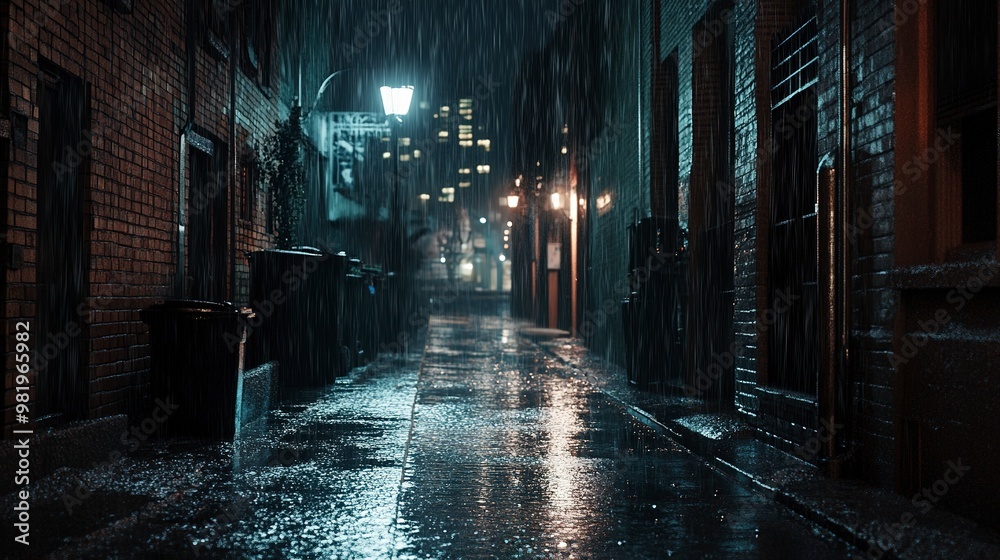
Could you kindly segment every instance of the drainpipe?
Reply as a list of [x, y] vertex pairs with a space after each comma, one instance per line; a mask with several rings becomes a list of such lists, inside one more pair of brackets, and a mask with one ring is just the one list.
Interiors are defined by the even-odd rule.
[[193, 3], [189, 0], [185, 4], [186, 33], [185, 38], [186, 62], [187, 116], [179, 138], [178, 187], [177, 212], [177, 265], [175, 283], [175, 297], [183, 298], [186, 293], [186, 207], [186, 168], [188, 135], [193, 123], [194, 107], [196, 95], [195, 90], [195, 50], [196, 46], [194, 12]]
[[851, 195], [851, 169], [850, 56], [851, 17], [850, 0], [840, 0], [841, 45], [840, 62], [840, 120], [841, 124], [839, 158], [840, 167], [839, 180], [826, 176], [828, 190], [835, 193], [832, 200], [827, 201], [833, 207], [832, 224], [832, 259], [828, 260], [832, 300], [832, 324], [829, 333], [833, 335], [833, 352], [822, 365], [824, 377], [820, 386], [820, 415], [823, 422], [823, 457], [827, 466], [827, 475], [832, 478], [839, 478], [843, 459], [840, 453], [840, 428], [835, 427], [843, 423], [841, 404], [842, 396], [846, 394], [845, 383], [849, 378], [849, 339], [851, 323], [850, 287], [851, 271], [849, 230], [848, 226]]
[[235, 301], [236, 295], [236, 269], [237, 253], [236, 224], [237, 220], [236, 199], [237, 184], [240, 179], [239, 168], [239, 151], [236, 145], [236, 132], [237, 122], [236, 107], [237, 103], [236, 94], [236, 57], [234, 52], [237, 48], [235, 29], [236, 24], [235, 9], [230, 9], [228, 14], [230, 51], [229, 64], [230, 96], [229, 109], [230, 119], [228, 139], [230, 154], [231, 171], [229, 175], [230, 253], [229, 259], [230, 263], [229, 301]]

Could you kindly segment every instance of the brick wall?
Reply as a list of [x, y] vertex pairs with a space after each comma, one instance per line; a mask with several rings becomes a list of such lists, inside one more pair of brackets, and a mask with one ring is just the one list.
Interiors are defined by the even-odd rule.
[[[141, 412], [150, 357], [146, 327], [140, 320], [140, 309], [172, 295], [177, 260], [176, 237], [179, 135], [188, 118], [185, 32], [187, 25], [184, 0], [136, 3], [133, 14], [117, 14], [103, 0], [40, 3], [14, 0], [7, 18], [12, 46], [7, 52], [6, 87], [11, 109], [29, 117], [26, 147], [11, 149], [7, 178], [7, 240], [24, 249], [24, 267], [6, 272], [5, 337], [11, 340], [15, 322], [36, 318], [37, 231], [48, 225], [36, 222], [39, 122], [38, 75], [42, 58], [86, 83], [90, 96], [88, 109], [93, 142], [83, 149], [89, 156], [89, 170], [84, 179], [87, 264], [85, 309], [77, 316], [88, 368], [80, 374], [86, 394], [85, 417]], [[196, 110], [191, 120], [227, 143], [231, 120], [229, 105], [229, 65], [235, 59], [215, 60], [200, 43], [196, 51]], [[277, 96], [250, 83], [238, 70], [237, 147], [263, 138], [271, 129], [277, 114]], [[271, 241], [263, 230], [263, 215], [236, 225], [234, 249], [264, 248]], [[238, 301], [245, 301], [246, 271], [241, 253], [236, 253], [236, 277], [228, 292]], [[13, 376], [6, 374], [4, 424], [8, 435], [13, 423]], [[7, 372], [13, 371], [14, 357], [7, 344]], [[44, 341], [34, 340], [38, 351]], [[237, 213], [242, 201], [234, 200]]]
[[869, 227], [860, 219], [854, 225], [860, 233], [853, 247], [853, 337], [852, 379], [854, 408], [852, 421], [863, 478], [889, 487], [893, 484], [894, 458], [894, 415], [892, 395], [893, 370], [890, 363], [897, 296], [888, 284], [886, 272], [892, 268], [894, 260], [894, 101], [895, 41], [893, 28], [884, 24], [892, 21], [894, 7], [891, 0], [855, 3], [852, 21], [851, 94], [853, 175], [852, 216], [865, 215], [874, 217]]
[[[589, 196], [588, 205], [590, 262], [588, 302], [595, 333], [588, 342], [595, 352], [617, 363], [624, 363], [624, 345], [619, 302], [626, 294], [628, 225], [649, 214], [649, 139], [651, 65], [650, 26], [645, 20], [651, 15], [651, 0], [632, 0], [610, 3], [606, 0], [601, 4], [611, 8], [610, 27], [606, 43], [609, 58], [606, 97], [609, 101], [604, 116], [604, 127], [585, 149]], [[598, 197], [610, 195], [610, 203], [599, 209]]]

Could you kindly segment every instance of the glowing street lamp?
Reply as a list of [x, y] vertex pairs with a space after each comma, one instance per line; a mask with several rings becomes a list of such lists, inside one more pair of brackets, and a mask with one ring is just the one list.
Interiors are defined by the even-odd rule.
[[563, 197], [561, 193], [557, 192], [554, 192], [550, 195], [551, 205], [554, 210], [561, 210], [563, 207]]
[[404, 116], [408, 113], [414, 91], [414, 86], [402, 86], [398, 87], [382, 86], [380, 89], [384, 111], [387, 116], [394, 116], [398, 118]]

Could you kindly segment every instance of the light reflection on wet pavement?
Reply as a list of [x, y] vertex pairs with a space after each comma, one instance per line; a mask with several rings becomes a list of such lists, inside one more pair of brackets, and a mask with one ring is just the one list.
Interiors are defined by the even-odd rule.
[[437, 317], [432, 323], [414, 410], [414, 429], [408, 453], [397, 531], [399, 558], [849, 558], [852, 549], [707, 467], [692, 455], [633, 421], [583, 381], [566, 376], [533, 346], [518, 339], [513, 322], [497, 317]]
[[273, 413], [267, 431], [236, 446], [192, 441], [153, 442], [124, 460], [86, 476], [90, 496], [68, 514], [61, 494], [80, 483], [69, 473], [40, 489], [34, 507], [39, 530], [33, 551], [54, 558], [300, 558], [305, 559], [364, 558], [848, 558], [853, 550], [795, 516], [720, 475], [684, 450], [633, 421], [581, 379], [567, 376], [533, 344], [517, 338], [515, 322], [497, 315], [433, 317], [421, 370], [419, 352], [395, 359], [383, 359], [376, 367], [322, 390], [299, 392]]

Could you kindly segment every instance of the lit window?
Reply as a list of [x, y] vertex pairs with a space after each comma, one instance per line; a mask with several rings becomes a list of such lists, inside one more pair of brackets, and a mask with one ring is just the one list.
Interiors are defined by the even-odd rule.
[[392, 158], [391, 157], [391, 152], [384, 152], [383, 154], [383, 158], [386, 159]]
[[460, 168], [458, 171], [459, 174], [468, 175], [466, 174], [471, 174], [471, 169], [467, 168]]
[[471, 186], [471, 182], [461, 182], [457, 185], [461, 188], [467, 188]]
[[462, 147], [471, 147], [474, 145], [473, 144], [472, 140], [460, 140], [459, 145]]
[[482, 174], [488, 174], [492, 171], [490, 165], [478, 165], [477, 168], [477, 173]]
[[420, 200], [424, 201], [428, 201], [431, 198], [430, 195], [431, 194], [423, 193], [419, 195]]
[[400, 146], [408, 147], [411, 143], [411, 139], [408, 137], [404, 137], [406, 138], [400, 138], [399, 143]]
[[406, 162], [410, 161], [411, 157], [409, 154], [401, 154], [399, 158], [400, 162]]
[[422, 154], [423, 153], [419, 150], [414, 150], [413, 155], [414, 158], [420, 158]]

